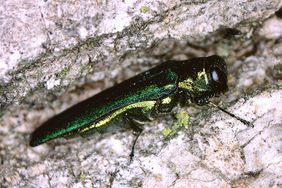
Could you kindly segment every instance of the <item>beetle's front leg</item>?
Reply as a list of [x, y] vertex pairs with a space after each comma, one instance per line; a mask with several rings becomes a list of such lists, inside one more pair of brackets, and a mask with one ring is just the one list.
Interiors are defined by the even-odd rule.
[[[155, 110], [157, 114], [161, 114], [168, 113], [172, 112], [173, 108], [179, 103], [180, 106], [184, 105], [188, 102], [186, 97], [185, 97], [184, 93], [178, 93], [178, 94], [171, 96], [165, 98], [160, 100], [156, 103]], [[166, 128], [162, 131], [164, 136], [167, 136], [176, 134], [178, 129], [181, 127], [187, 127], [189, 122], [189, 116], [187, 112], [181, 111], [180, 113], [179, 110], [177, 114], [174, 114], [174, 117], [176, 117], [177, 121], [173, 124], [171, 128]], [[180, 109], [178, 108], [177, 108], [178, 110]]]
[[174, 96], [171, 96], [164, 98], [157, 101], [155, 106], [155, 110], [157, 114], [165, 114], [170, 113], [175, 106], [176, 106], [176, 100]]

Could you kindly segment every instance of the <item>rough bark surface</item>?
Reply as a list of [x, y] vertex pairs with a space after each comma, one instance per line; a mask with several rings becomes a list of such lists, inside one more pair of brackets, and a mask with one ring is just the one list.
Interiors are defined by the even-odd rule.
[[[222, 0], [194, 0], [185, 3], [181, 1], [86, 1], [30, 1], [3, 1], [0, 6], [0, 34], [1, 38], [0, 51], [0, 186], [7, 187], [159, 187], [184, 187], [188, 185], [200, 187], [277, 187], [282, 186], [282, 85], [282, 37], [281, 0], [240, 0], [236, 1]], [[113, 134], [95, 135], [90, 139], [76, 138], [70, 140], [58, 139], [34, 148], [28, 146], [30, 135], [44, 121], [74, 104], [114, 84], [132, 76], [168, 59], [185, 59], [197, 56], [206, 56], [217, 53], [226, 59], [229, 71], [229, 83], [230, 91], [215, 102], [221, 101], [220, 105], [236, 115], [253, 123], [255, 128], [248, 127], [237, 120], [213, 108], [206, 106], [200, 107], [194, 106], [181, 109], [191, 114], [190, 129], [182, 129], [174, 138], [165, 138], [160, 130], [173, 124], [173, 117], [167, 116], [148, 124], [138, 141], [134, 160], [130, 164], [128, 157], [134, 137], [130, 131]]]

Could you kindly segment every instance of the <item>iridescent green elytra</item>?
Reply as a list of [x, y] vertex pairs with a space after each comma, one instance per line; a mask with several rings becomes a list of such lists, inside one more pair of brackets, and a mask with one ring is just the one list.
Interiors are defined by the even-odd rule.
[[213, 56], [198, 58], [182, 61], [171, 61], [165, 62], [153, 68], [104, 91], [72, 107], [50, 119], [46, 122], [33, 133], [30, 145], [36, 146], [58, 137], [67, 137], [75, 135], [86, 135], [93, 132], [107, 132], [114, 126], [138, 128], [138, 124], [153, 119], [159, 115], [169, 112], [178, 104], [182, 106], [191, 103], [195, 103], [199, 105], [207, 104], [209, 99], [214, 96], [224, 92], [228, 90], [227, 81], [227, 71], [225, 62], [221, 57], [214, 55]]

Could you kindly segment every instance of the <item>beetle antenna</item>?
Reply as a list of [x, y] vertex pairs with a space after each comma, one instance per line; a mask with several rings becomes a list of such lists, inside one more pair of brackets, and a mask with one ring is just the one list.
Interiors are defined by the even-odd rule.
[[239, 117], [231, 113], [215, 104], [211, 102], [209, 102], [210, 105], [217, 108], [218, 109], [224, 112], [232, 117], [233, 117], [240, 121], [244, 124], [248, 126], [254, 127], [254, 125], [250, 122]]

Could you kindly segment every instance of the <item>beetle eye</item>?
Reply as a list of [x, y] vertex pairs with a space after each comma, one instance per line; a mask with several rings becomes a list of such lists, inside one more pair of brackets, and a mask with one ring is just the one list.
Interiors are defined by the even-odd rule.
[[210, 74], [212, 80], [215, 82], [223, 84], [227, 82], [226, 77], [226, 75], [223, 71], [216, 67], [214, 67], [211, 72], [211, 76]]
[[212, 76], [213, 81], [219, 82], [219, 76], [217, 71], [215, 70], [214, 69], [211, 73], [211, 78]]

